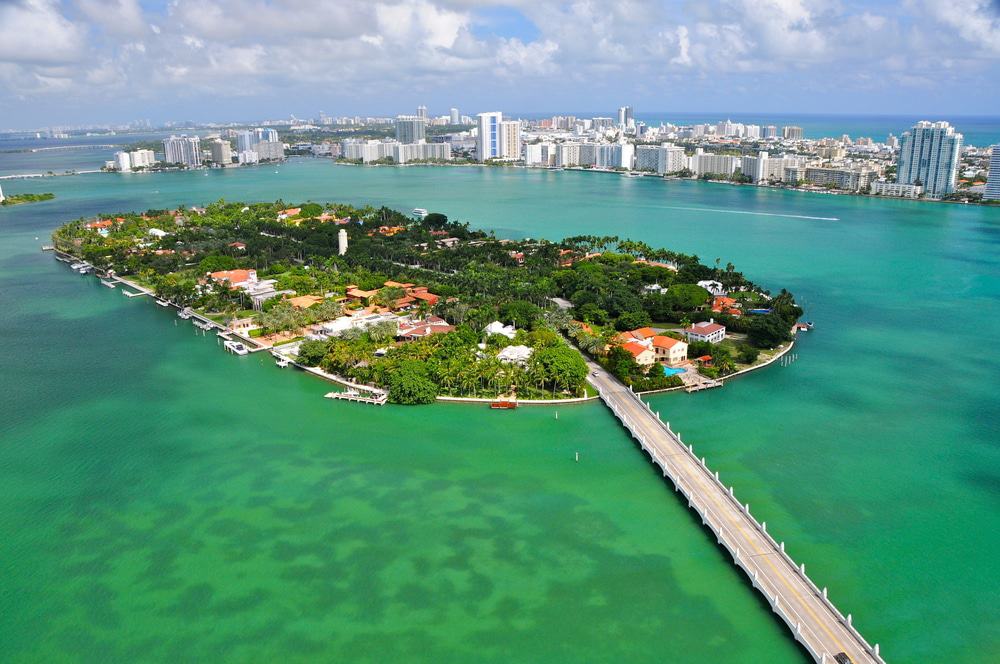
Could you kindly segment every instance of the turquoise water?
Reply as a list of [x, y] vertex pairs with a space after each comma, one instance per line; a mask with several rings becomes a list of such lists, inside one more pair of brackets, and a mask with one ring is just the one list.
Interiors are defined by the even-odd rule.
[[[55, 190], [56, 201], [0, 210], [0, 358], [4, 379], [0, 388], [0, 556], [6, 562], [0, 616], [4, 652], [11, 661], [213, 659], [492, 661], [802, 661], [786, 633], [599, 404], [502, 414], [461, 406], [368, 409], [324, 400], [325, 384], [257, 357], [234, 358], [152, 303], [130, 300], [70, 271], [36, 250], [52, 227], [71, 216], [215, 200], [338, 200], [434, 210], [515, 237], [612, 233], [735, 263], [763, 285], [793, 289], [817, 328], [802, 337], [792, 365], [774, 366], [702, 393], [657, 395], [650, 400], [781, 540], [891, 662], [980, 662], [1000, 658], [997, 605], [1000, 483], [1000, 410], [994, 391], [1000, 364], [988, 341], [1000, 334], [1000, 210], [580, 173], [468, 168], [356, 168], [303, 159], [275, 169], [121, 177], [96, 175], [17, 183], [19, 191]], [[947, 368], [933, 375], [917, 370], [928, 363]]]
[[663, 366], [663, 372], [665, 376], [679, 375], [680, 374], [685, 373], [686, 369], [674, 368]]

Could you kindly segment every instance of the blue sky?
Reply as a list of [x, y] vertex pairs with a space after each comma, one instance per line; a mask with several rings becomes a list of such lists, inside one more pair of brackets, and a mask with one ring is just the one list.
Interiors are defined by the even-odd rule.
[[1000, 0], [617, 0], [512, 0], [505, 2], [459, 0], [0, 0], [0, 130], [93, 122], [250, 119], [327, 114], [398, 114], [425, 103], [435, 115], [455, 106], [470, 114], [487, 109], [514, 112], [612, 109], [627, 102], [647, 111], [686, 111], [940, 115], [1000, 115]]

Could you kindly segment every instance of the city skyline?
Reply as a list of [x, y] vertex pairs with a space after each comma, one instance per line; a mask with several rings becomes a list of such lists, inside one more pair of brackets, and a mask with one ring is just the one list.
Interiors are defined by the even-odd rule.
[[317, 7], [295, 0], [264, 2], [251, 7], [226, 0], [160, 2], [128, 0], [19, 0], [0, 4], [0, 115], [5, 129], [29, 129], [45, 125], [187, 118], [199, 123], [223, 116], [312, 116], [318, 108], [339, 114], [375, 115], [426, 105], [431, 115], [448, 114], [452, 106], [470, 114], [484, 110], [581, 109], [605, 106], [608, 98], [627, 100], [637, 109], [688, 112], [739, 107], [761, 113], [991, 115], [1000, 99], [994, 72], [1000, 59], [1000, 4], [986, 0], [956, 0], [947, 6], [928, 0], [911, 0], [874, 7], [848, 1], [831, 8], [800, 0], [721, 0], [700, 5], [638, 0], [606, 7], [598, 3], [407, 1], [328, 3]]

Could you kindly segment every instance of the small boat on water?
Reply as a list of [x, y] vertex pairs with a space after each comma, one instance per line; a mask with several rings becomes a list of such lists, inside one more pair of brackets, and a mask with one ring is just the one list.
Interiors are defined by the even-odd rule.
[[186, 307], [178, 312], [178, 317], [184, 320], [188, 320], [192, 317], [193, 313], [189, 308]]
[[85, 263], [80, 262], [77, 262], [70, 264], [70, 268], [74, 270], [78, 270], [83, 267]]
[[112, 281], [103, 279], [99, 282], [104, 286], [112, 289], [116, 287], [116, 284]]
[[275, 364], [280, 368], [286, 368], [291, 364], [291, 360], [285, 357], [277, 357]]
[[428, 214], [428, 210], [421, 208], [414, 208], [412, 211], [412, 215], [416, 218], [421, 219], [425, 218]]
[[498, 400], [490, 403], [490, 409], [508, 410], [517, 409], [517, 402], [512, 400]]
[[171, 305], [170, 304], [167, 300], [163, 299], [156, 299], [156, 304], [163, 307], [168, 307]]
[[88, 274], [91, 270], [92, 268], [89, 266], [83, 266], [76, 271], [80, 274], [84, 275]]
[[243, 343], [235, 341], [226, 341], [223, 345], [226, 350], [232, 353], [239, 355], [246, 355], [250, 352]]
[[193, 325], [198, 328], [206, 331], [212, 328], [213, 324], [209, 322], [205, 322], [196, 320]]

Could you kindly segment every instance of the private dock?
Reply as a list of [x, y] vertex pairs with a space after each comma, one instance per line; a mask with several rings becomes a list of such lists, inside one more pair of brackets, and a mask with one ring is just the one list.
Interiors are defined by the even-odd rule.
[[350, 390], [342, 392], [330, 392], [325, 395], [326, 398], [343, 400], [362, 403], [377, 405], [381, 406], [387, 404], [388, 394], [380, 392], [378, 393], [373, 392], [367, 393], [360, 392], [356, 390]]
[[851, 614], [844, 616], [829, 599], [827, 589], [818, 587], [806, 574], [804, 564], [798, 564], [786, 553], [784, 542], [778, 542], [767, 530], [766, 522], [760, 523], [751, 516], [750, 505], [739, 503], [734, 494], [734, 489], [722, 483], [717, 472], [708, 469], [705, 459], [696, 457], [692, 445], [682, 443], [680, 434], [673, 431], [650, 406], [594, 362], [588, 360], [590, 375], [588, 379], [598, 391], [601, 399], [612, 411], [662, 473], [685, 498], [692, 509], [775, 612], [786, 624], [802, 647], [820, 664], [835, 664], [837, 655], [846, 654], [854, 664], [884, 664], [877, 644], [871, 646], [854, 626]]

